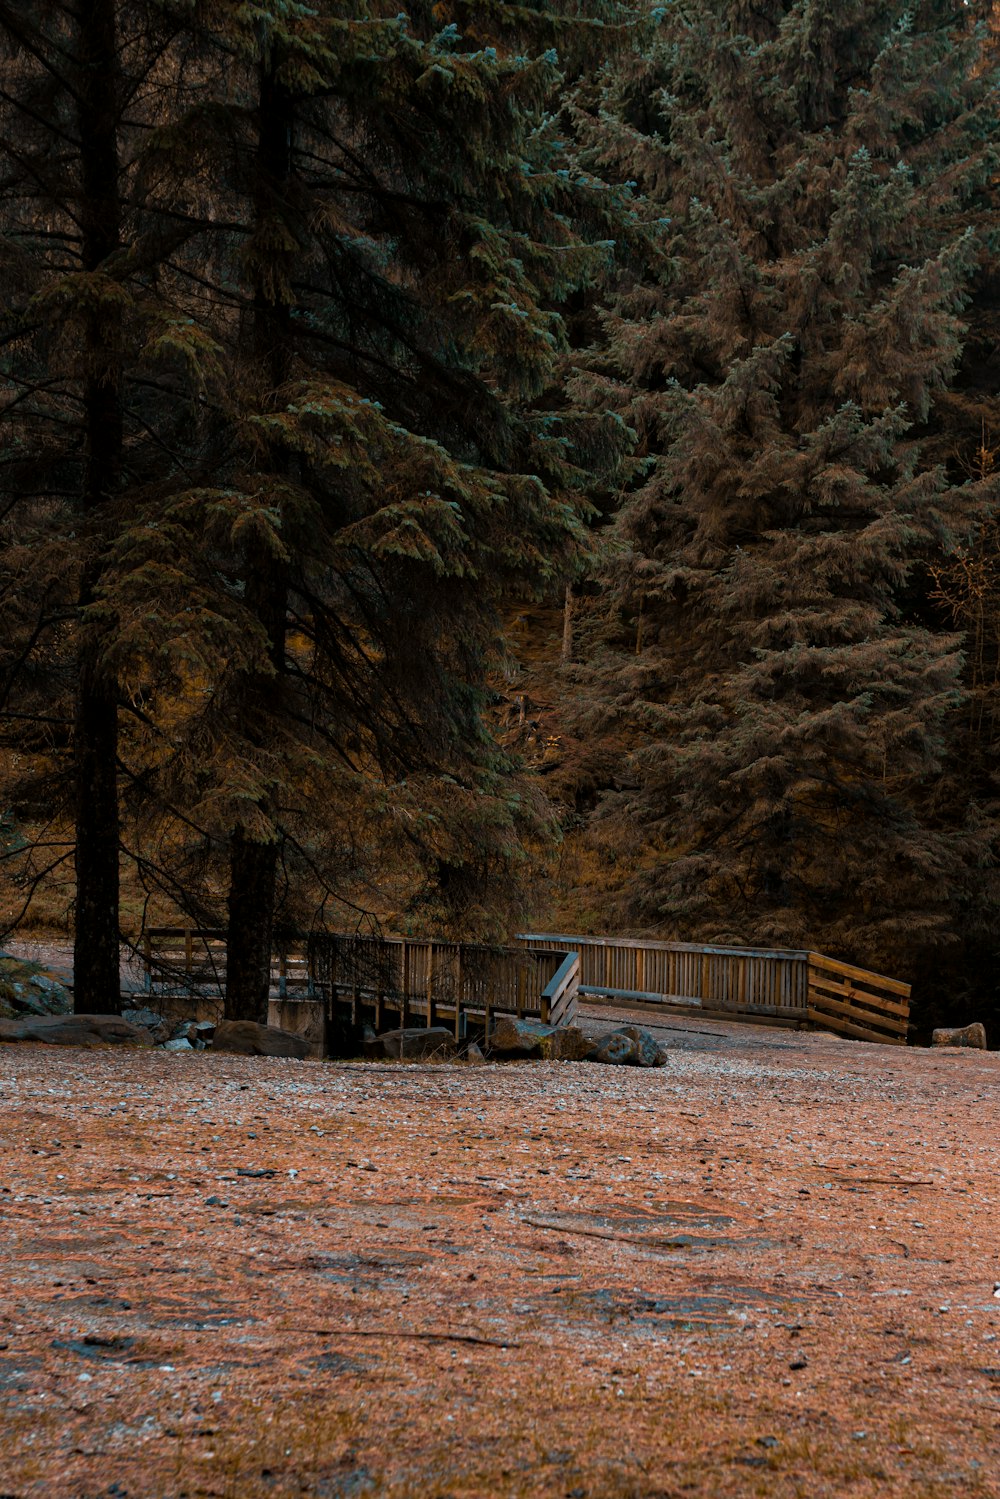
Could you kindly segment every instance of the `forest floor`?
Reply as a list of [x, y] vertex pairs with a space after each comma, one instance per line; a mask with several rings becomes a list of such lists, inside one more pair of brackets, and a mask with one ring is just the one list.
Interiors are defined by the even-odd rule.
[[0, 1050], [0, 1494], [55, 1499], [305, 1496], [327, 1499], [541, 1496], [606, 1499], [688, 1496], [1000, 1496], [1000, 1185], [996, 1171], [1000, 1054], [884, 1048], [815, 1035], [678, 1022], [666, 1027], [670, 1063], [658, 1072], [561, 1062], [482, 1065], [327, 1064], [220, 1055], [11, 1046]]

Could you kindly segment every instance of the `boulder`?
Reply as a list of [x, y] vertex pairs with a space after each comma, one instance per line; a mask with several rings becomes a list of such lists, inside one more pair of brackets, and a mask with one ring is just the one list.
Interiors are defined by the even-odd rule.
[[382, 1057], [395, 1060], [423, 1060], [431, 1058], [444, 1058], [454, 1056], [456, 1045], [453, 1031], [446, 1027], [401, 1027], [380, 1034], [376, 1039]]
[[34, 1041], [60, 1045], [89, 1046], [108, 1044], [148, 1046], [152, 1045], [152, 1037], [147, 1029], [129, 1023], [118, 1015], [72, 1014], [65, 1015], [27, 1016], [12, 1020], [0, 1020], [0, 1041]]
[[619, 1027], [617, 1033], [629, 1039], [633, 1044], [635, 1051], [633, 1056], [627, 1059], [633, 1064], [644, 1067], [657, 1067], [665, 1065], [668, 1059], [667, 1048], [657, 1041], [651, 1033], [640, 1027], [633, 1025]]
[[465, 1055], [465, 1058], [468, 1063], [475, 1065], [482, 1065], [485, 1061], [485, 1057], [478, 1043], [474, 1041], [468, 1045]]
[[591, 1059], [597, 1051], [601, 1039], [599, 1035], [579, 1026], [566, 1026], [555, 1029], [546, 1042], [545, 1055], [552, 1059], [568, 1061], [582, 1061]]
[[15, 1018], [26, 1015], [69, 1014], [72, 1010], [72, 996], [68, 987], [53, 975], [32, 962], [0, 953], [0, 1016]]
[[309, 1043], [302, 1038], [277, 1028], [250, 1021], [222, 1020], [214, 1030], [213, 1049], [244, 1055], [258, 1055], [302, 1059], [309, 1055]]
[[601, 1037], [596, 1050], [590, 1059], [599, 1063], [619, 1065], [637, 1061], [637, 1048], [631, 1038], [619, 1031], [614, 1031]]
[[166, 1040], [171, 1033], [168, 1024], [161, 1015], [149, 1008], [131, 1008], [122, 1011], [122, 1019], [128, 1023], [148, 1030], [155, 1043], [160, 1043]]
[[979, 1021], [962, 1027], [935, 1028], [932, 1033], [932, 1046], [960, 1047], [987, 1049], [987, 1040], [985, 1028]]
[[187, 1052], [194, 1051], [196, 1048], [187, 1037], [172, 1037], [162, 1043], [162, 1050], [169, 1052]]
[[489, 1044], [492, 1051], [497, 1054], [545, 1057], [551, 1056], [556, 1028], [538, 1021], [500, 1014], [494, 1017], [489, 1037]]

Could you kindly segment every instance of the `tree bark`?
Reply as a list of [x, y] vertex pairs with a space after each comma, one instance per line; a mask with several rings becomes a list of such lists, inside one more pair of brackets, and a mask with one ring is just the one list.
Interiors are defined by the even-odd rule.
[[[279, 842], [254, 841], [239, 827], [231, 834], [227, 940], [226, 1018], [267, 1022], [267, 1014]], [[245, 602], [267, 633], [273, 675], [250, 677], [246, 683], [245, 720], [263, 737], [281, 706], [281, 684], [285, 666], [287, 582], [283, 569], [268, 555], [250, 554], [245, 560]], [[292, 98], [277, 77], [274, 55], [261, 62], [254, 208], [257, 231], [281, 212], [291, 166], [291, 140], [294, 114]], [[288, 251], [273, 280], [259, 276], [254, 290], [253, 351], [272, 395], [280, 390], [289, 375], [290, 309], [284, 297], [273, 294], [272, 286], [281, 286], [290, 267]], [[289, 472], [289, 453], [277, 447], [272, 454], [272, 468], [277, 475]], [[263, 803], [260, 810], [270, 819], [275, 809]]]
[[247, 838], [242, 828], [237, 828], [230, 838], [230, 884], [228, 900], [228, 929], [225, 1013], [227, 1019], [267, 1023], [273, 933], [274, 899], [278, 852], [278, 843], [264, 843]]
[[561, 662], [564, 666], [569, 664], [572, 658], [574, 639], [574, 599], [572, 583], [567, 583], [565, 589], [563, 619], [563, 631], [561, 651]]
[[[101, 663], [101, 640], [93, 625], [81, 624], [74, 744], [76, 843], [76, 896], [74, 962], [74, 1002], [77, 1012], [118, 1010], [120, 1001], [119, 962], [119, 818], [117, 774], [118, 732], [117, 683]], [[119, 185], [118, 109], [120, 93], [116, 0], [91, 0], [79, 10], [79, 76], [77, 117], [80, 141], [82, 262], [85, 274], [98, 270], [120, 248], [122, 219]], [[93, 550], [83, 569], [79, 600], [81, 611], [94, 602], [102, 571], [103, 532], [102, 513], [119, 487], [123, 439], [119, 320], [108, 308], [98, 307], [86, 334], [84, 391], [85, 457], [82, 504]]]

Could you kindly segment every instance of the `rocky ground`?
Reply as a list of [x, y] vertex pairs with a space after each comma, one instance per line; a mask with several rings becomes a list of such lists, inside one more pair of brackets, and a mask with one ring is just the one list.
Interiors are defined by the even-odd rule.
[[225, 1055], [11, 1045], [0, 1048], [0, 1494], [49, 1499], [334, 1496], [565, 1496], [569, 1499], [664, 1499], [676, 1496], [1000, 1496], [1000, 1327], [997, 1153], [1000, 1054], [877, 1047], [813, 1035], [693, 1023], [663, 1026], [671, 1057], [659, 1071], [562, 1062], [483, 1065], [329, 1064]]

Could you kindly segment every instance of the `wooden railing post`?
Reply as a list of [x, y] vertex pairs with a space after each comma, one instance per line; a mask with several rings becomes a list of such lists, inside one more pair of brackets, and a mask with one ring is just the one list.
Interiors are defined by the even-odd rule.
[[431, 940], [427, 945], [428, 951], [427, 964], [426, 1003], [426, 1023], [428, 1027], [433, 1026], [435, 1017], [434, 1000], [434, 966], [435, 944]]
[[410, 951], [408, 942], [404, 938], [402, 946], [402, 990], [400, 1024], [403, 1029], [408, 1028], [409, 1018], [410, 961]]

